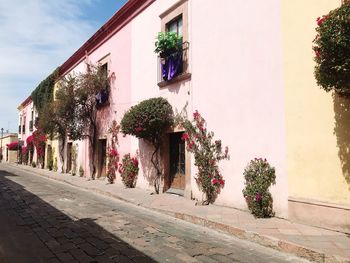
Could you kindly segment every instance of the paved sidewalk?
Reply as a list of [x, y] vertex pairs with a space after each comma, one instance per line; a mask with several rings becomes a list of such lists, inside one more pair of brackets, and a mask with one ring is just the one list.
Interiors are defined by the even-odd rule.
[[172, 194], [151, 195], [151, 191], [137, 188], [133, 189], [127, 189], [122, 185], [117, 183], [112, 185], [105, 180], [90, 180], [80, 177], [67, 174], [61, 174], [27, 166], [6, 164], [0, 164], [0, 169], [6, 170], [13, 173], [18, 173], [22, 170], [34, 173], [97, 193], [122, 200], [133, 204], [154, 210], [197, 224], [228, 233], [243, 239], [256, 242], [262, 245], [274, 248], [284, 252], [289, 252], [316, 262], [350, 262], [350, 236], [342, 233], [291, 222], [287, 220], [277, 218], [263, 219], [256, 219], [250, 214], [241, 210], [213, 205], [207, 206], [195, 206], [195, 202]]

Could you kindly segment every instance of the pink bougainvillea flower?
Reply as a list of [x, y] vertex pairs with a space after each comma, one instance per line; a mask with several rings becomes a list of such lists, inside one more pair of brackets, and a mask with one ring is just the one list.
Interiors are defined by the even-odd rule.
[[322, 16], [322, 18], [318, 17], [316, 20], [318, 26], [321, 26], [323, 22], [327, 19], [327, 16], [323, 15], [325, 16]]
[[143, 131], [143, 128], [142, 127], [138, 127], [134, 129], [136, 130], [135, 131], [138, 133]]
[[183, 133], [182, 137], [181, 138], [183, 141], [188, 140], [190, 138], [188, 134], [187, 133]]
[[255, 196], [255, 200], [256, 202], [260, 202], [262, 199], [262, 195], [259, 193], [258, 192]]
[[199, 112], [196, 110], [193, 114], [194, 119], [198, 119], [200, 116]]
[[225, 184], [225, 180], [221, 179], [219, 181], [220, 186], [224, 186]]

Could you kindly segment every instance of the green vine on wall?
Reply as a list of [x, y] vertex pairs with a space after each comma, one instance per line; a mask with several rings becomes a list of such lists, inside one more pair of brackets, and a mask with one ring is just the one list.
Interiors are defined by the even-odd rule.
[[31, 97], [33, 101], [34, 105], [39, 112], [43, 109], [46, 103], [54, 101], [53, 100], [54, 86], [57, 78], [58, 76], [59, 70], [58, 68], [52, 72], [49, 76], [42, 81], [40, 83], [31, 94]]

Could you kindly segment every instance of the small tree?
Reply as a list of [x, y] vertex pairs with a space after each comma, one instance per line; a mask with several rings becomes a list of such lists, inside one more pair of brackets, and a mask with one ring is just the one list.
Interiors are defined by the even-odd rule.
[[222, 174], [220, 173], [218, 164], [221, 160], [229, 158], [228, 153], [228, 148], [227, 146], [223, 152], [221, 141], [219, 140], [213, 140], [214, 134], [213, 132], [208, 132], [206, 126], [206, 121], [196, 110], [193, 115], [193, 121], [176, 116], [180, 126], [183, 126], [186, 132], [182, 135], [182, 140], [186, 141], [186, 150], [194, 154], [195, 164], [198, 168], [198, 170], [195, 179], [200, 189], [205, 195], [205, 200], [203, 200], [202, 204], [207, 205], [214, 202], [225, 184]]
[[95, 179], [96, 168], [94, 163], [97, 135], [97, 114], [99, 102], [98, 98], [103, 92], [103, 96], [110, 93], [110, 81], [114, 74], [109, 76], [105, 68], [100, 65], [87, 64], [87, 69], [85, 73], [71, 74], [60, 80], [58, 91], [56, 93], [56, 98], [50, 106], [52, 110], [43, 121], [48, 129], [48, 131], [52, 131], [57, 134], [62, 142], [62, 146], [60, 149], [60, 158], [64, 161], [64, 149], [67, 136], [74, 140], [80, 140], [88, 137], [89, 143], [90, 166], [92, 169], [92, 178]]
[[143, 139], [151, 143], [154, 148], [151, 158], [151, 161], [156, 171], [156, 176], [154, 182], [155, 193], [159, 194], [160, 179], [162, 175], [159, 160], [159, 152], [162, 141], [162, 137], [167, 129], [173, 124], [173, 111], [171, 106], [166, 99], [159, 97], [145, 100], [130, 108], [125, 114], [121, 122], [121, 131], [125, 134], [133, 135], [140, 139]]
[[89, 139], [90, 167], [92, 167], [92, 178], [95, 179], [96, 170], [95, 161], [94, 163], [97, 137], [97, 114], [99, 103], [98, 97], [102, 94], [109, 94], [110, 90], [110, 82], [114, 74], [109, 75], [105, 68], [101, 65], [97, 65], [87, 64], [87, 69], [85, 73], [79, 73], [76, 78], [77, 82], [75, 89], [75, 96], [76, 102], [74, 124], [74, 128], [70, 135], [76, 137], [76, 139], [87, 138]]
[[317, 34], [313, 42], [314, 44], [313, 49], [315, 52], [315, 60], [316, 64], [315, 69], [315, 75], [317, 82], [324, 90], [329, 91], [333, 90], [340, 93], [350, 93], [350, 73], [349, 75], [350, 67], [350, 3], [348, 2], [337, 8], [331, 11], [326, 15], [318, 18], [317, 23], [318, 27], [316, 28]]
[[39, 111], [39, 115], [38, 126], [42, 128], [45, 133], [50, 135], [51, 139], [57, 137], [60, 142], [59, 149], [59, 154], [61, 161], [61, 172], [65, 171], [64, 170], [64, 151], [67, 138], [67, 134], [71, 134], [71, 138], [76, 139], [80, 138], [77, 134], [75, 122], [75, 110], [77, 106], [75, 94], [76, 78], [72, 76], [68, 76], [59, 81], [58, 89], [55, 95], [55, 100], [52, 101], [45, 104], [45, 108]]

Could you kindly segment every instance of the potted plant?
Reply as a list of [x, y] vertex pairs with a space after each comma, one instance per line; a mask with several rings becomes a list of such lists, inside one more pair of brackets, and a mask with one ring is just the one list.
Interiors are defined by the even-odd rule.
[[158, 54], [161, 59], [160, 61], [161, 65], [162, 73], [162, 77], [164, 81], [170, 80], [180, 73], [181, 73], [182, 69], [182, 39], [177, 33], [173, 32], [159, 32], [157, 36], [157, 40], [155, 44], [156, 49], [153, 51]]

